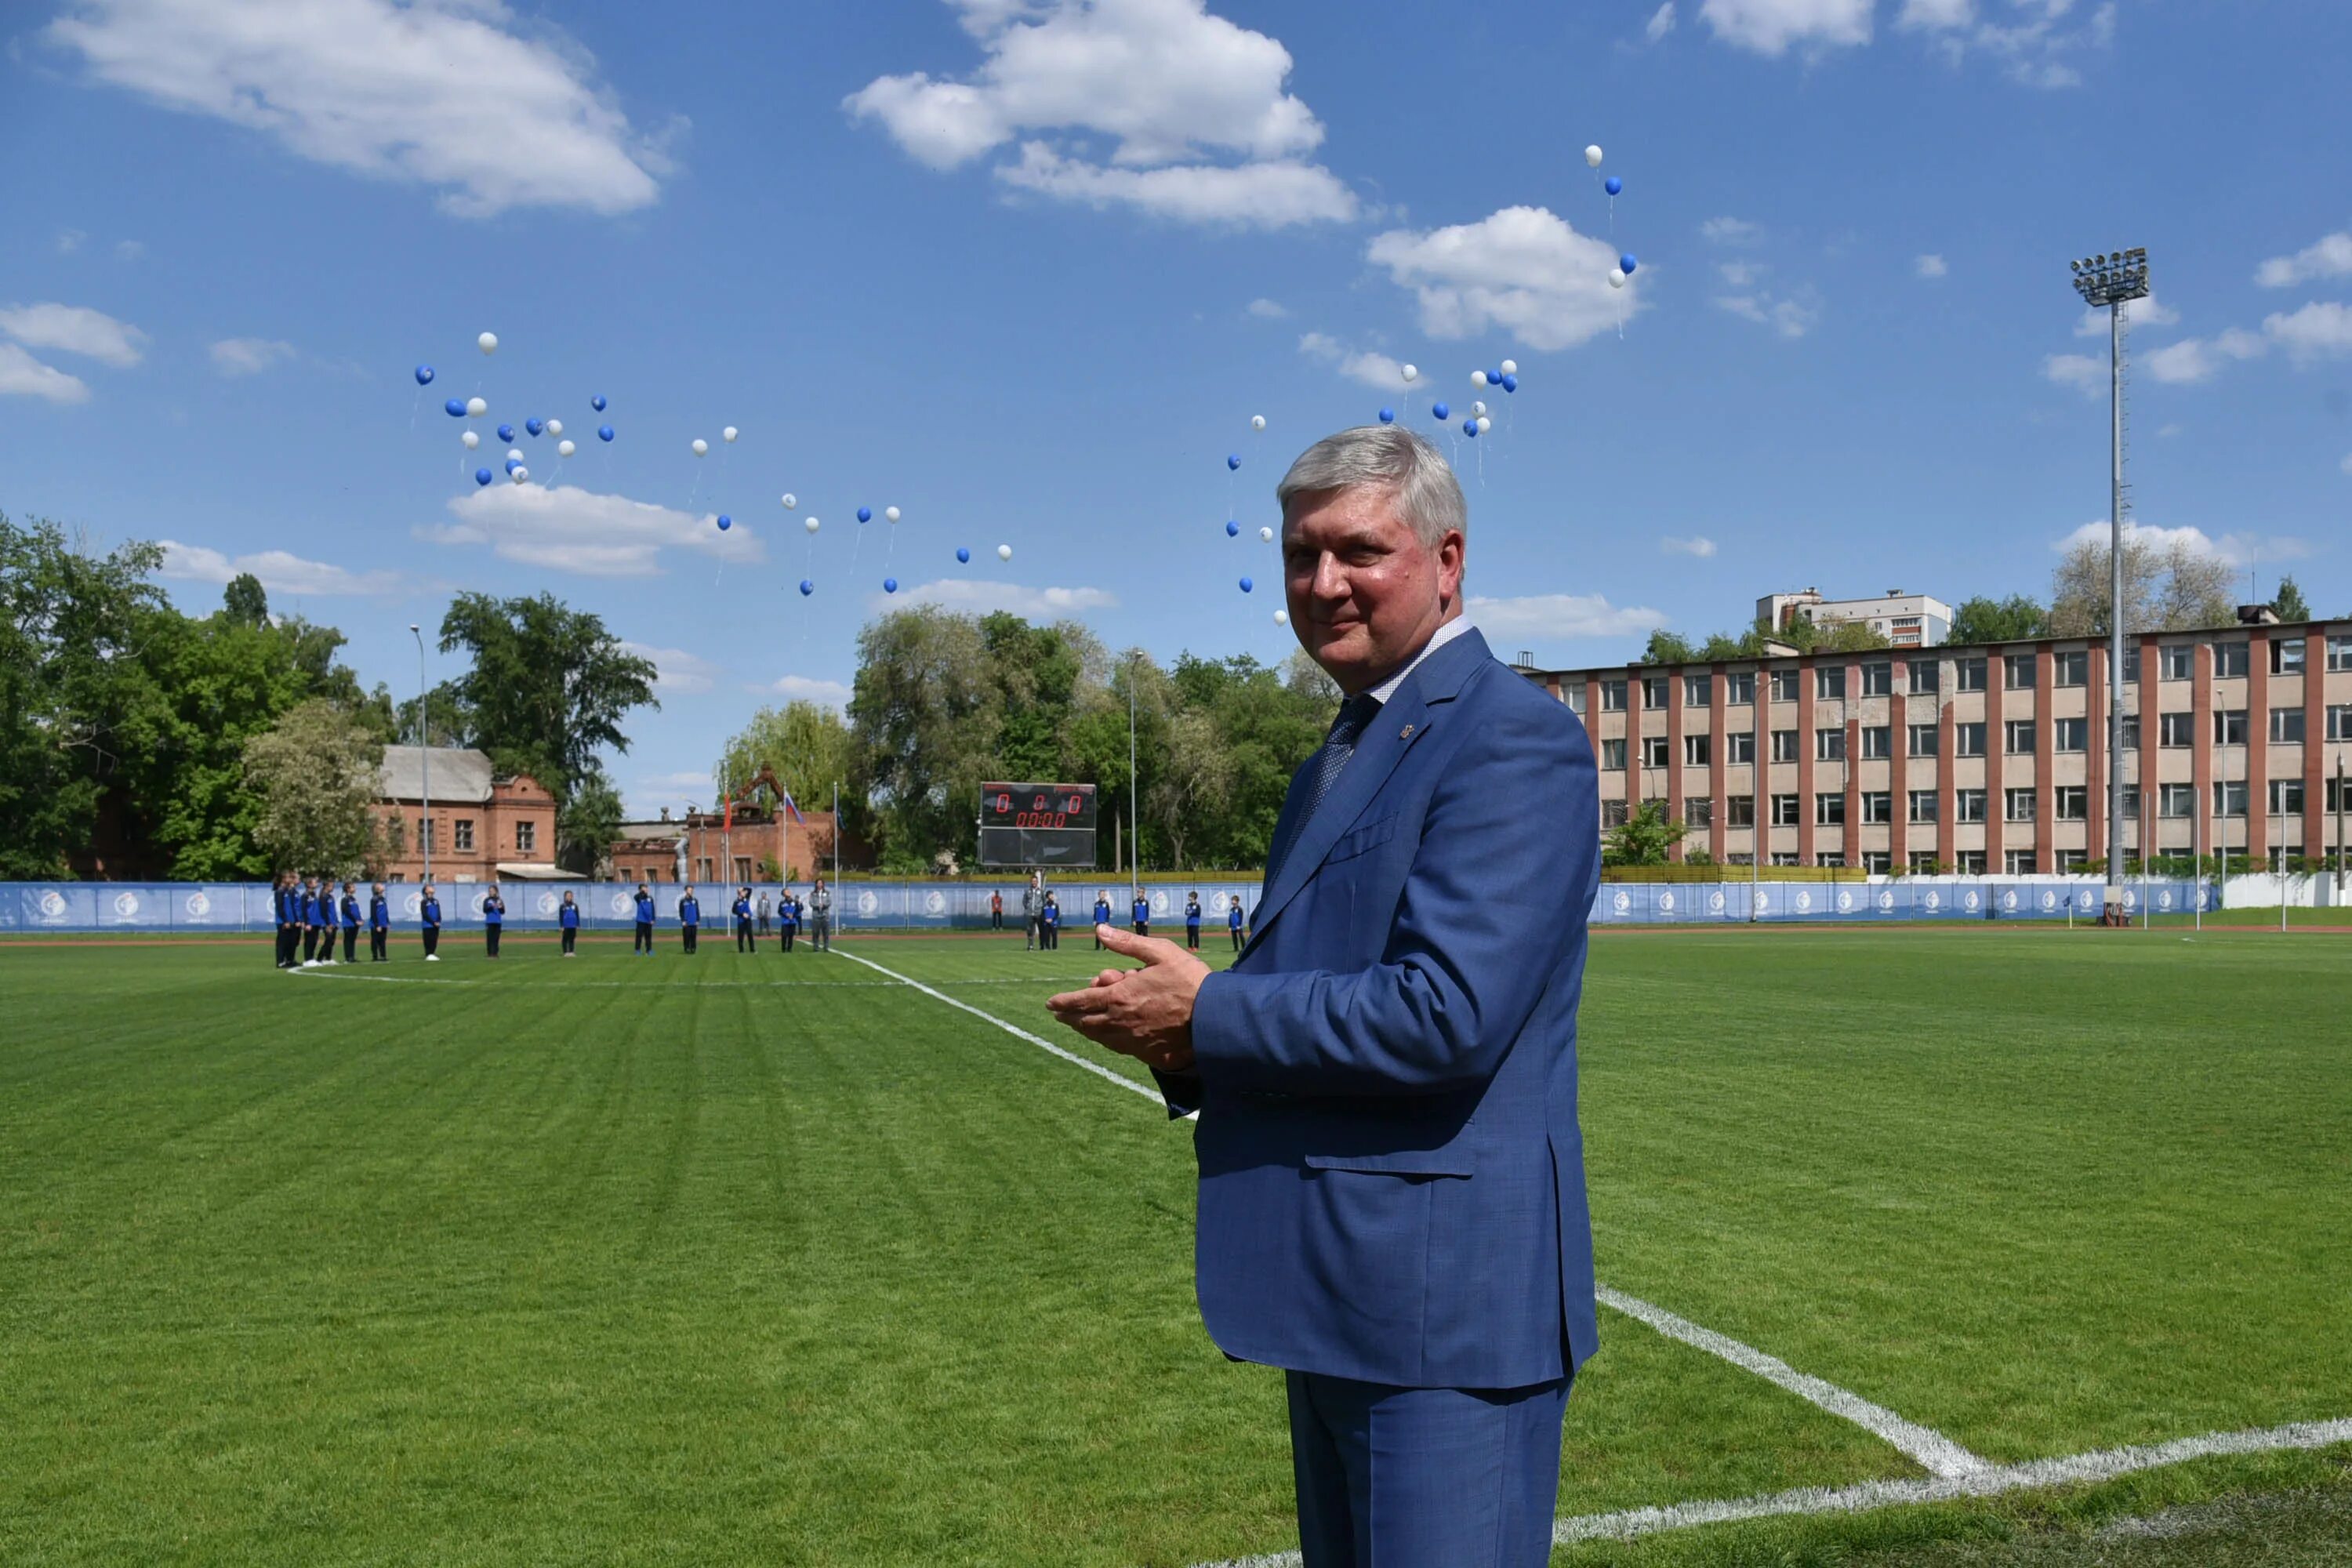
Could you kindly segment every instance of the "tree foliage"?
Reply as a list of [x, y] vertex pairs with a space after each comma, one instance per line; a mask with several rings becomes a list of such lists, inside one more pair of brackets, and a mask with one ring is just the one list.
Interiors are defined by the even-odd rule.
[[1610, 829], [1603, 835], [1603, 865], [1608, 866], [1655, 866], [1669, 863], [1671, 849], [1684, 839], [1688, 830], [1683, 821], [1667, 817], [1664, 804], [1655, 800], [1640, 803], [1622, 825]]
[[272, 870], [300, 869], [349, 877], [363, 870], [373, 875], [399, 854], [401, 836], [396, 815], [381, 826], [372, 810], [384, 743], [370, 726], [330, 700], [311, 698], [283, 714], [270, 729], [248, 737], [242, 747], [245, 779], [257, 805], [251, 837]]
[[832, 709], [803, 700], [793, 700], [781, 708], [761, 708], [729, 742], [711, 771], [722, 795], [731, 793], [763, 766], [771, 769], [802, 810], [829, 809], [835, 785], [847, 789], [856, 782], [854, 737], [843, 717]]
[[2306, 622], [2314, 619], [2310, 607], [2298, 585], [2291, 575], [2282, 575], [2272, 606], [2281, 622], [2291, 624]]
[[[2124, 627], [2127, 634], [2198, 629], [2235, 624], [2234, 574], [2228, 564], [2185, 536], [2162, 537], [2142, 529], [2126, 528], [2124, 537]], [[2105, 636], [2110, 626], [2112, 548], [2103, 533], [2075, 542], [2053, 572], [2048, 632], [2060, 637]]]
[[1957, 607], [1947, 640], [1955, 645], [1979, 645], [2033, 639], [2049, 634], [2049, 609], [2032, 597], [2019, 593], [1998, 601], [1982, 595], [1968, 599]]

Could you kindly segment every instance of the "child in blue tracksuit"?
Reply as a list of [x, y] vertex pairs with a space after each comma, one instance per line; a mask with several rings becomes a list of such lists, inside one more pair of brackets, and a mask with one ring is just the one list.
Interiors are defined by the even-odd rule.
[[1244, 918], [1241, 898], [1236, 894], [1229, 905], [1227, 923], [1234, 951], [1239, 952], [1244, 944]]
[[419, 910], [425, 959], [428, 962], [437, 962], [437, 945], [442, 921], [442, 913], [436, 892], [431, 884], [426, 884], [423, 890]]
[[799, 921], [799, 908], [797, 900], [787, 889], [777, 897], [776, 916], [782, 952], [793, 952]]
[[653, 952], [653, 933], [656, 907], [646, 884], [641, 882], [637, 887], [635, 898], [635, 933], [633, 941], [633, 954], [641, 952], [650, 956]]
[[1148, 897], [1139, 890], [1134, 897], [1131, 908], [1133, 933], [1139, 936], [1148, 936], [1150, 932], [1150, 910]]
[[302, 956], [304, 966], [314, 966], [320, 962], [317, 948], [325, 922], [321, 911], [317, 879], [314, 876], [305, 879], [300, 904], [300, 915], [302, 929]]
[[756, 939], [753, 923], [753, 900], [749, 887], [740, 889], [731, 907], [734, 921], [736, 950], [740, 952], [756, 951]]
[[1202, 913], [1198, 893], [1194, 891], [1189, 894], [1184, 914], [1186, 946], [1189, 951], [1197, 951], [1200, 947]]
[[492, 884], [483, 900], [482, 914], [485, 925], [487, 956], [492, 960], [499, 956], [505, 908], [502, 898], [496, 884]]
[[355, 963], [355, 952], [360, 914], [354, 882], [347, 880], [343, 885], [343, 890], [340, 904], [340, 911], [343, 947], [342, 962], [348, 963]]
[[1055, 896], [1050, 891], [1045, 894], [1040, 912], [1040, 951], [1058, 951], [1058, 932], [1060, 915]]
[[389, 921], [389, 910], [383, 882], [373, 883], [368, 915], [372, 962], [386, 962]]
[[1111, 909], [1107, 891], [1099, 891], [1093, 909], [1093, 922], [1096, 928], [1095, 949], [1099, 952], [1105, 948], [1100, 931], [1111, 921]]
[[699, 913], [698, 900], [689, 886], [678, 902], [678, 917], [681, 922], [682, 950], [687, 955], [698, 952]]
[[568, 890], [563, 894], [559, 911], [562, 950], [563, 957], [576, 956], [575, 947], [580, 925], [580, 910], [573, 893]]

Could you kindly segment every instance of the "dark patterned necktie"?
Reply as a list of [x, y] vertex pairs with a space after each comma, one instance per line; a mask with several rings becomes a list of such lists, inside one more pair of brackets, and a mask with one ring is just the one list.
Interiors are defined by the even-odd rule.
[[1360, 736], [1382, 704], [1368, 693], [1349, 698], [1340, 707], [1324, 743], [1304, 767], [1297, 784], [1299, 791], [1297, 807], [1269, 852], [1265, 885], [1272, 888], [1288, 855], [1351, 757]]

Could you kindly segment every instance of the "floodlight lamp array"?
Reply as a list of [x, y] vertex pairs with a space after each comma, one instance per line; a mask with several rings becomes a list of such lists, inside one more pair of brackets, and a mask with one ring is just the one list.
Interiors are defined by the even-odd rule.
[[2095, 255], [2070, 262], [2070, 271], [2078, 292], [2091, 306], [2112, 306], [2147, 296], [2149, 292], [2147, 254], [2144, 247]]

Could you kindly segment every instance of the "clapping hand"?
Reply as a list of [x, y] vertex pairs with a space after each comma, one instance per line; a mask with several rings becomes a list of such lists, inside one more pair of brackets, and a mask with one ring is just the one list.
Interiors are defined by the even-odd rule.
[[1183, 1072], [1192, 1067], [1192, 1018], [1196, 993], [1211, 970], [1173, 941], [1135, 936], [1104, 924], [1097, 927], [1097, 936], [1110, 951], [1142, 961], [1142, 969], [1101, 971], [1087, 989], [1056, 994], [1046, 1004], [1055, 1018], [1094, 1042], [1162, 1071]]

